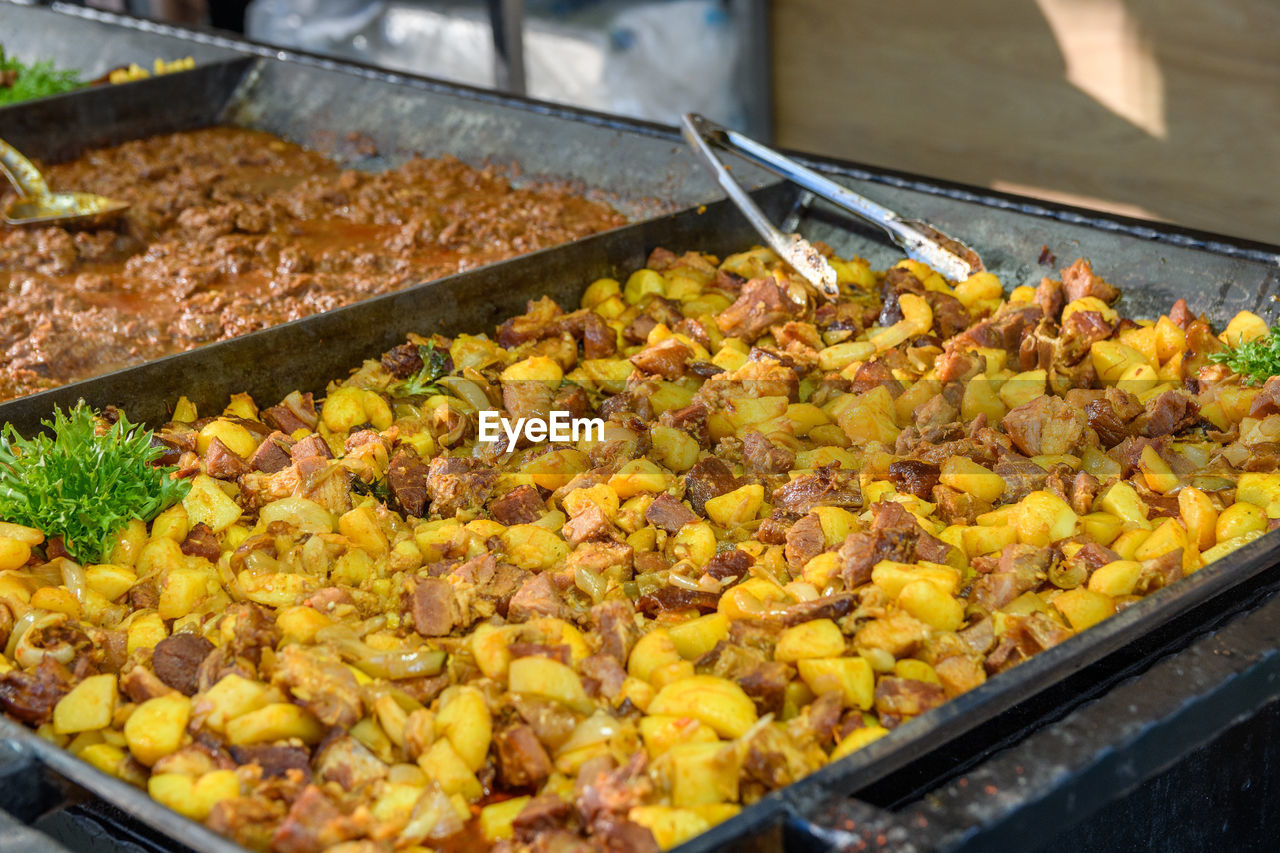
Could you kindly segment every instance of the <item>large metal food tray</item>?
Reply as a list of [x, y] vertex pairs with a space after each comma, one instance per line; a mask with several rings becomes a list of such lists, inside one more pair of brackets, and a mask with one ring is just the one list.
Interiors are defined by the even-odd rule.
[[[937, 781], [1075, 706], [1275, 586], [1280, 540], [1272, 534], [910, 723], [856, 754], [764, 800], [682, 848], [688, 852], [720, 849], [809, 850], [860, 839], [872, 848], [886, 828], [909, 835], [911, 828], [881, 809], [936, 786]], [[594, 277], [622, 275], [641, 265], [652, 247], [730, 252], [755, 242], [740, 218], [722, 202], [662, 217], [559, 247], [373, 299], [353, 306], [0, 405], [0, 419], [29, 432], [60, 403], [121, 404], [132, 417], [158, 424], [182, 392], [203, 408], [220, 407], [232, 392], [248, 391], [261, 401], [276, 400], [293, 388], [321, 392], [325, 383], [414, 332], [491, 331], [496, 322], [523, 309], [524, 300], [545, 294], [570, 305]], [[156, 102], [196, 123], [218, 114], [290, 135], [289, 126], [317, 133], [399, 99], [400, 111], [379, 112], [380, 149], [393, 152], [414, 133], [439, 133], [418, 124], [450, 115], [464, 127], [475, 121], [495, 129], [512, 120], [522, 129], [506, 143], [513, 159], [553, 164], [559, 148], [592, 152], [599, 185], [630, 187], [638, 172], [611, 153], [610, 140], [672, 170], [657, 151], [678, 152], [673, 131], [562, 110], [525, 109], [517, 99], [479, 99], [433, 84], [382, 80], [375, 72], [251, 58], [206, 68], [204, 72], [57, 98], [0, 111], [6, 134], [18, 115], [14, 140], [82, 141], [113, 97], [119, 121], [107, 130], [118, 138], [154, 131]], [[1280, 252], [1272, 247], [1112, 217], [829, 161], [815, 161], [839, 180], [907, 214], [927, 219], [973, 244], [1007, 286], [1038, 281], [1042, 245], [1066, 263], [1081, 255], [1126, 292], [1122, 309], [1137, 317], [1163, 311], [1179, 296], [1220, 324], [1244, 307], [1273, 317], [1280, 284]], [[234, 846], [151, 801], [146, 795], [81, 763], [9, 720], [0, 720], [0, 760], [6, 795], [0, 803], [27, 822], [49, 785], [98, 796], [92, 805], [100, 824], [113, 825], [113, 807], [160, 831], [159, 841], [138, 835], [141, 849], [180, 844], [202, 850], [232, 850]], [[770, 187], [758, 195], [774, 220], [792, 219], [806, 235], [885, 266], [899, 256], [874, 235], [825, 211], [807, 209], [805, 196], [787, 187]], [[193, 93], [244, 99], [269, 81], [285, 88], [258, 113], [202, 109]], [[858, 820], [833, 832], [829, 814], [846, 815], [851, 795]], [[339, 110], [313, 125], [300, 102]], [[439, 97], [448, 103], [429, 115], [410, 108]], [[696, 196], [699, 177], [693, 171], [681, 189]], [[31, 787], [14, 784], [17, 777], [33, 779]]]

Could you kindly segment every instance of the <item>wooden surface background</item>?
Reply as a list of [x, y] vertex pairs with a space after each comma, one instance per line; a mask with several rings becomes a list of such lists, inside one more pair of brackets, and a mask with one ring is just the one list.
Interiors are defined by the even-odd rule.
[[1280, 3], [1275, 0], [929, 0], [773, 0], [772, 9], [775, 140], [781, 146], [1280, 244]]

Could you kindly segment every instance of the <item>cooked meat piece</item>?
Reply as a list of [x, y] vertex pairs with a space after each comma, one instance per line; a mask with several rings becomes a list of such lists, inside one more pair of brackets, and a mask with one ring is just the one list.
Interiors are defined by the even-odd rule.
[[323, 437], [317, 434], [308, 436], [294, 443], [290, 449], [291, 462], [297, 463], [302, 460], [311, 458], [326, 459], [333, 459], [333, 452]]
[[351, 792], [363, 786], [387, 778], [388, 768], [374, 753], [350, 735], [329, 740], [319, 750], [314, 761], [315, 775], [323, 781], [335, 783], [345, 791]]
[[1037, 305], [1020, 308], [1007, 308], [998, 315], [979, 322], [964, 332], [952, 339], [952, 345], [960, 348], [975, 347], [1000, 348], [1014, 354], [1019, 352], [1023, 337], [1036, 327], [1042, 317], [1041, 308]]
[[[590, 845], [576, 835], [571, 835], [561, 829], [567, 823], [572, 811], [570, 804], [557, 794], [549, 793], [536, 796], [529, 800], [513, 821], [513, 829], [516, 840], [526, 843], [542, 842], [548, 853], [591, 853]], [[569, 846], [562, 849], [548, 845], [545, 840], [549, 834], [567, 837], [569, 845], [578, 844], [581, 848]]]
[[219, 438], [213, 437], [205, 455], [206, 471], [208, 475], [217, 479], [234, 480], [252, 470], [247, 462], [232, 451], [219, 439]]
[[1041, 279], [1040, 285], [1036, 288], [1034, 300], [1040, 307], [1045, 317], [1057, 321], [1066, 302], [1065, 290], [1062, 282], [1045, 277]]
[[856, 472], [840, 469], [836, 463], [815, 468], [814, 474], [803, 475], [778, 488], [773, 494], [773, 502], [776, 508], [796, 516], [805, 515], [817, 506], [860, 507], [862, 503], [861, 490]]
[[232, 604], [226, 610], [221, 623], [222, 633], [225, 638], [227, 631], [227, 625], [231, 625], [231, 638], [219, 647], [237, 657], [243, 657], [256, 665], [261, 658], [263, 650], [267, 648], [274, 648], [279, 640], [279, 632], [270, 611], [259, 605], [251, 603]]
[[198, 522], [190, 528], [186, 537], [181, 545], [181, 551], [189, 556], [198, 556], [216, 563], [221, 553], [221, 547], [216, 536], [208, 525], [202, 522]]
[[950, 525], [954, 524], [973, 525], [978, 516], [993, 509], [992, 504], [971, 495], [943, 485], [935, 485], [929, 498], [937, 505], [937, 510], [943, 521]]
[[188, 696], [195, 695], [198, 686], [197, 673], [200, 665], [213, 649], [213, 644], [203, 637], [187, 632], [180, 632], [162, 640], [155, 646], [152, 661], [155, 674], [163, 683]]
[[1141, 594], [1146, 594], [1169, 585], [1184, 577], [1183, 562], [1183, 549], [1179, 548], [1158, 557], [1142, 561], [1140, 574], [1135, 590]]
[[550, 574], [542, 573], [530, 577], [511, 598], [508, 607], [508, 619], [513, 622], [519, 622], [538, 617], [571, 618], [571, 612], [563, 600]]
[[318, 416], [314, 407], [313, 397], [309, 392], [294, 399], [286, 398], [285, 402], [261, 411], [260, 416], [263, 422], [270, 427], [286, 435], [291, 435], [300, 429], [314, 430], [318, 423]]
[[903, 315], [900, 304], [900, 296], [904, 293], [923, 295], [925, 291], [923, 283], [907, 269], [895, 266], [886, 271], [881, 286], [882, 307], [877, 320], [881, 326], [889, 326], [903, 319]]
[[584, 542], [611, 540], [618, 534], [618, 529], [610, 522], [602, 507], [591, 505], [581, 510], [562, 526], [562, 533], [565, 539], [570, 545], [575, 547]]
[[517, 788], [536, 787], [548, 778], [554, 769], [550, 757], [531, 727], [526, 724], [518, 724], [494, 733], [494, 744], [497, 755], [500, 776], [504, 783]]
[[1106, 320], [1100, 312], [1080, 310], [1072, 313], [1062, 325], [1058, 354], [1063, 362], [1070, 365], [1077, 363], [1088, 355], [1093, 344], [1109, 337], [1114, 330], [1114, 326]]
[[1069, 267], [1061, 272], [1062, 279], [1068, 302], [1088, 296], [1099, 298], [1106, 303], [1113, 302], [1119, 295], [1119, 291], [1094, 273], [1088, 260], [1080, 258]]
[[885, 387], [893, 397], [899, 396], [904, 390], [901, 382], [895, 378], [889, 366], [881, 360], [867, 361], [857, 369], [848, 390], [856, 394], [863, 394], [881, 386]]
[[271, 848], [280, 853], [318, 853], [343, 842], [358, 837], [362, 832], [356, 818], [345, 815], [317, 786], [308, 785], [294, 801], [287, 815], [271, 839]]
[[717, 316], [716, 322], [721, 332], [728, 336], [738, 338], [748, 342], [753, 341], [773, 325], [801, 316], [804, 306], [793, 303], [785, 289], [772, 278], [750, 280], [743, 286], [741, 294], [737, 300]]
[[536, 486], [521, 485], [504, 495], [490, 501], [489, 508], [491, 514], [496, 521], [507, 526], [531, 523], [538, 520], [546, 511], [546, 506]]
[[396, 346], [384, 353], [380, 360], [383, 367], [393, 376], [399, 379], [404, 379], [413, 375], [422, 369], [423, 362], [418, 345], [407, 342]]
[[701, 447], [706, 448], [710, 446], [710, 440], [707, 423], [708, 411], [705, 405], [701, 403], [695, 403], [679, 409], [664, 411], [659, 417], [659, 423], [684, 431], [696, 439]]
[[147, 667], [139, 664], [133, 666], [125, 673], [121, 677], [119, 681], [120, 690], [133, 702], [140, 703], [156, 697], [172, 693], [175, 691], [162, 681]]
[[791, 451], [775, 445], [759, 431], [751, 430], [743, 436], [743, 455], [747, 471], [754, 479], [759, 480], [785, 473], [794, 467], [795, 457]]
[[[819, 517], [815, 514], [809, 513], [793, 524], [786, 534], [786, 543], [784, 555], [793, 574], [798, 574], [807, 562], [825, 550], [825, 537]], [[745, 573], [745, 565], [741, 573]]]
[[426, 481], [427, 493], [431, 501], [432, 512], [444, 518], [452, 518], [458, 511], [479, 509], [489, 497], [497, 477], [497, 472], [483, 460], [471, 458], [439, 456], [431, 460]]
[[293, 441], [287, 436], [277, 431], [270, 434], [261, 443], [249, 461], [249, 467], [253, 470], [268, 473], [275, 473], [288, 467], [291, 463], [291, 452]]
[[297, 770], [305, 779], [310, 777], [310, 754], [303, 747], [261, 744], [246, 746], [233, 746], [229, 748], [233, 758], [239, 765], [255, 764], [262, 768], [263, 778], [286, 776], [291, 770]]
[[695, 608], [704, 613], [716, 612], [719, 599], [719, 594], [673, 586], [665, 586], [658, 589], [652, 593], [640, 596], [636, 601], [636, 609], [651, 617], [666, 611]]
[[646, 342], [650, 333], [659, 324], [657, 320], [646, 314], [639, 314], [623, 329], [623, 336], [626, 341], [638, 344]]
[[0, 708], [19, 721], [34, 725], [43, 724], [50, 719], [55, 705], [71, 688], [69, 672], [50, 655], [45, 655], [32, 672], [15, 669], [0, 674]]
[[597, 684], [596, 693], [610, 700], [610, 702], [615, 702], [621, 691], [624, 682], [628, 675], [617, 657], [602, 652], [584, 658], [580, 665], [583, 675]]
[[327, 726], [348, 729], [361, 719], [363, 707], [360, 687], [352, 673], [336, 654], [321, 646], [309, 647], [291, 644], [283, 647], [277, 655], [273, 683], [288, 688], [295, 702], [308, 710]]
[[388, 466], [387, 477], [388, 489], [397, 503], [407, 515], [418, 517], [426, 516], [429, 492], [427, 486], [428, 466], [421, 461], [413, 451], [401, 449], [391, 459]]
[[933, 313], [933, 329], [944, 341], [965, 330], [971, 324], [971, 318], [966, 308], [955, 296], [937, 291], [927, 291], [923, 294]]
[[1199, 407], [1187, 392], [1180, 390], [1173, 390], [1165, 392], [1145, 403], [1144, 414], [1136, 418], [1135, 425], [1141, 434], [1148, 437], [1174, 435], [1181, 432], [1199, 421]]
[[837, 619], [847, 615], [856, 608], [856, 597], [851, 593], [837, 593], [787, 606], [782, 622], [787, 625], [796, 625], [818, 619]]
[[975, 688], [985, 682], [986, 674], [980, 662], [966, 655], [954, 655], [937, 662], [934, 668], [947, 698], [952, 698]]
[[933, 489], [938, 483], [940, 475], [939, 465], [915, 460], [901, 460], [889, 464], [888, 478], [900, 492], [906, 492], [926, 500], [930, 499]]
[[1023, 593], [1039, 586], [1045, 580], [1052, 558], [1049, 549], [1016, 543], [1005, 547], [1001, 553], [996, 570], [982, 575], [974, 582], [971, 600], [993, 610], [1001, 608]]
[[1070, 497], [1070, 502], [1073, 509], [1077, 514], [1082, 515], [1089, 513], [1092, 509], [1093, 500], [1097, 496], [1100, 486], [1097, 479], [1087, 472], [1081, 471], [1076, 476], [1072, 482]]
[[1280, 375], [1268, 378], [1251, 404], [1249, 413], [1251, 417], [1261, 418], [1274, 414], [1280, 413]]
[[686, 493], [685, 497], [699, 515], [705, 515], [705, 502], [738, 488], [741, 484], [726, 463], [713, 455], [699, 461], [688, 471], [685, 477]]
[[698, 516], [682, 503], [666, 493], [661, 493], [653, 501], [645, 512], [645, 521], [671, 534], [678, 533], [685, 525], [698, 520]]
[[1084, 413], [1069, 406], [1057, 396], [1043, 395], [1009, 411], [1000, 423], [1018, 449], [1028, 456], [1066, 454], [1075, 448], [1088, 424]]
[[629, 358], [631, 363], [644, 374], [659, 376], [672, 382], [684, 375], [688, 363], [694, 352], [687, 346], [676, 338], [670, 337], [652, 344]]
[[913, 679], [894, 677], [882, 677], [877, 684], [875, 694], [875, 707], [878, 713], [902, 717], [915, 716], [943, 704], [947, 697], [940, 685]]
[[433, 577], [418, 577], [410, 581], [409, 608], [415, 631], [425, 637], [436, 637], [447, 636], [457, 624], [463, 621], [455, 595], [453, 586], [448, 581]]
[[527, 301], [525, 314], [510, 318], [499, 326], [496, 335], [498, 342], [505, 348], [513, 348], [529, 341], [538, 340], [558, 333], [557, 320], [563, 313], [560, 307], [549, 297], [544, 296], [537, 300]]
[[983, 355], [963, 350], [958, 349], [945, 352], [939, 356], [935, 363], [938, 381], [945, 383], [956, 382], [965, 383], [984, 372], [986, 368], [986, 360]]
[[602, 853], [659, 853], [660, 848], [651, 830], [647, 827], [625, 818], [608, 817], [597, 822], [592, 827], [592, 841]]
[[744, 576], [754, 562], [753, 558], [747, 553], [736, 549], [721, 551], [711, 558], [703, 568], [704, 573], [722, 581], [738, 578]]

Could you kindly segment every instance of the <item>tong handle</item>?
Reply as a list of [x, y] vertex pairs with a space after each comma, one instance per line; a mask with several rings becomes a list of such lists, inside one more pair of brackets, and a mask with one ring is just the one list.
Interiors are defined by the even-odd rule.
[[0, 170], [13, 185], [20, 195], [25, 198], [41, 198], [49, 195], [49, 191], [42, 175], [35, 165], [16, 149], [0, 138]]
[[[982, 268], [979, 261], [977, 266], [941, 245], [925, 230], [882, 205], [843, 186], [760, 143], [744, 135], [715, 123], [696, 113], [687, 113], [683, 118], [684, 133], [715, 173], [722, 187], [747, 212], [744, 202], [734, 193], [745, 194], [710, 150], [709, 144], [725, 149], [796, 184], [847, 211], [880, 228], [911, 257], [926, 263], [951, 280], [963, 280]], [[765, 219], [763, 226], [748, 214], [757, 229], [767, 228], [786, 238]], [[754, 212], [764, 219], [757, 206]]]

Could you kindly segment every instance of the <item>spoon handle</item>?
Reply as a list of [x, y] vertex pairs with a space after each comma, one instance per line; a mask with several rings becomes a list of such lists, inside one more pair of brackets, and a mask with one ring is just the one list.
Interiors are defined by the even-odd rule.
[[0, 138], [0, 170], [24, 198], [37, 198], [49, 196], [49, 191], [43, 177], [35, 165], [17, 150]]

